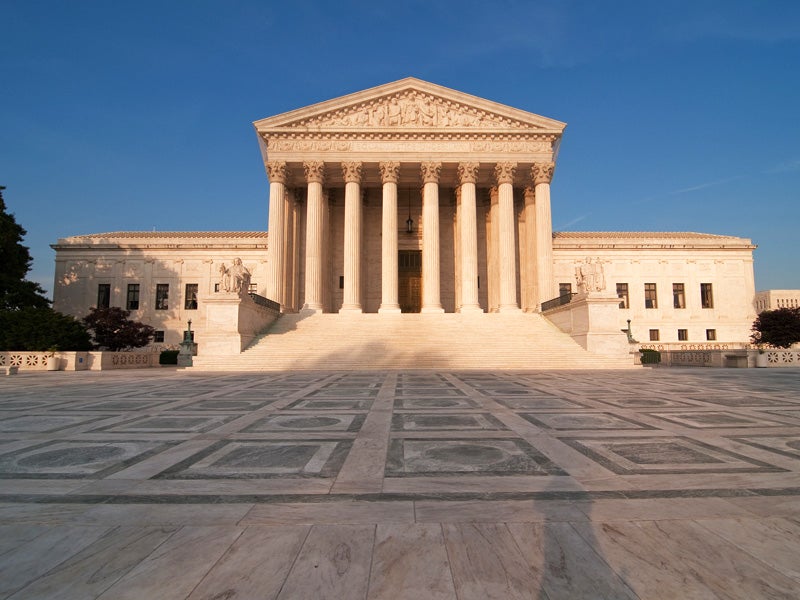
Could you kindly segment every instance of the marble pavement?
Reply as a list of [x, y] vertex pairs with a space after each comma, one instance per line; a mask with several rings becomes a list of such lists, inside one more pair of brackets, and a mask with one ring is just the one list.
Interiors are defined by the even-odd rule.
[[698, 369], [626, 371], [490, 372], [373, 372], [195, 373], [165, 369], [134, 372], [25, 373], [0, 379], [0, 598], [206, 599], [495, 598], [797, 598], [800, 594], [800, 370]]

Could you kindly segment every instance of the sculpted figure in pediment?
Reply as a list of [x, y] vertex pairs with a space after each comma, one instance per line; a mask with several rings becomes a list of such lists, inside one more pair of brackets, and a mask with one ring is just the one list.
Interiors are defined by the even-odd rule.
[[468, 127], [490, 126], [521, 127], [521, 124], [495, 115], [450, 102], [433, 96], [413, 92], [405, 94], [382, 98], [347, 108], [342, 108], [335, 112], [314, 117], [309, 120], [293, 123], [295, 127], [313, 126], [356, 127]]

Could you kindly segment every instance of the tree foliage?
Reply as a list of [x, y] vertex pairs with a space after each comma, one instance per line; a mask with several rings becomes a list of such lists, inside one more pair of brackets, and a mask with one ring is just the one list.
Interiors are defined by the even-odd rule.
[[0, 310], [0, 350], [23, 351], [42, 351], [57, 347], [59, 350], [74, 351], [90, 350], [92, 346], [90, 336], [83, 324], [74, 318], [47, 308], [26, 307], [16, 310]]
[[89, 315], [82, 320], [92, 333], [95, 344], [99, 347], [114, 351], [145, 346], [152, 340], [155, 332], [154, 328], [148, 325], [128, 319], [131, 312], [117, 307], [108, 308], [92, 308]]
[[32, 259], [28, 249], [22, 242], [27, 232], [16, 221], [13, 215], [8, 213], [2, 194], [4, 187], [0, 185], [0, 311], [11, 310], [17, 310], [28, 307], [44, 308], [49, 306], [49, 300], [45, 297], [43, 289], [36, 283], [24, 280], [31, 267]]
[[764, 344], [779, 348], [789, 348], [794, 344], [800, 342], [800, 308], [781, 308], [761, 312], [753, 323], [751, 339], [754, 344]]

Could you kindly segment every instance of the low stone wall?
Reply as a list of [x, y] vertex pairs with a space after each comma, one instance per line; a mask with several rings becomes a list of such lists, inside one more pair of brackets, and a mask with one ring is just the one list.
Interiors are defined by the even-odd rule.
[[800, 367], [800, 349], [794, 348], [795, 349], [781, 350], [766, 350], [765, 353], [767, 356], [767, 368], [796, 367]]
[[[90, 351], [88, 352], [56, 352], [55, 356], [58, 361], [58, 370], [65, 371], [96, 370], [128, 369], [158, 367], [160, 352], [128, 352]], [[0, 369], [7, 367], [17, 367], [20, 372], [31, 371], [47, 371], [49, 352], [9, 351], [1, 351], [0, 356]]]
[[[756, 368], [756, 360], [757, 350], [745, 349], [722, 350], [718, 349], [706, 349], [702, 350], [660, 350], [661, 360], [657, 366], [703, 367], [748, 368]], [[775, 349], [765, 351], [767, 359], [767, 368], [800, 367], [800, 349]]]

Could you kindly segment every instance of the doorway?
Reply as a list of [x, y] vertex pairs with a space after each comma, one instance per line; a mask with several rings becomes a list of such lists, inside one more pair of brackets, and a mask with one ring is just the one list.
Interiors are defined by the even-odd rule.
[[398, 254], [398, 299], [402, 313], [419, 313], [421, 310], [422, 274], [422, 252], [419, 250], [400, 250]]

